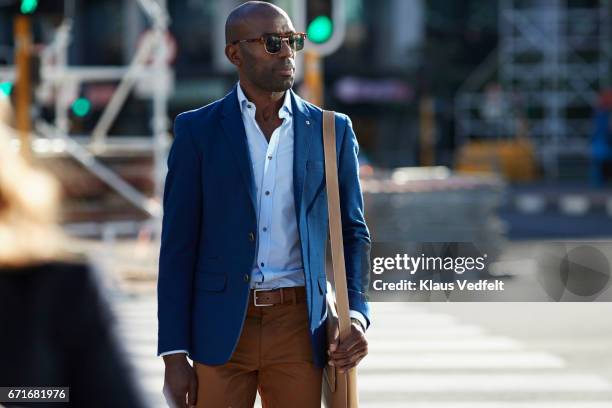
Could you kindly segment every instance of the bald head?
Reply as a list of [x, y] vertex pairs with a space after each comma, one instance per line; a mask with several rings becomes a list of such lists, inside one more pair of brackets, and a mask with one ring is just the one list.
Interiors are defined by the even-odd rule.
[[256, 20], [272, 20], [280, 16], [285, 18], [290, 21], [289, 17], [284, 10], [277, 6], [264, 1], [247, 1], [231, 11], [227, 18], [225, 26], [225, 36], [226, 44], [230, 44], [232, 41], [244, 38], [245, 36], [256, 35], [260, 35], [250, 33], [253, 21]]
[[[225, 55], [232, 64], [237, 67], [241, 83], [248, 87], [269, 93], [283, 92], [293, 85], [295, 73], [295, 56], [296, 50], [289, 44], [288, 33], [296, 33], [295, 28], [286, 12], [273, 4], [261, 1], [248, 1], [235, 8], [228, 16], [225, 28], [226, 43], [225, 48]], [[274, 52], [269, 52], [266, 42], [246, 41], [259, 39], [266, 34], [279, 34], [288, 39], [281, 41], [281, 48]], [[236, 44], [232, 43], [239, 40], [244, 40]]]

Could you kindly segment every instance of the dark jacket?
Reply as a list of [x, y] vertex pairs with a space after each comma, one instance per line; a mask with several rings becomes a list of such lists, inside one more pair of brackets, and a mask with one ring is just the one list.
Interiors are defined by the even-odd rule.
[[99, 290], [93, 273], [86, 264], [54, 262], [16, 269], [0, 269], [0, 386], [70, 386], [70, 404], [16, 403], [12, 405], [4, 402], [5, 406], [112, 407], [143, 407], [144, 405], [131, 377], [131, 372], [124, 359], [112, 330], [113, 317]]

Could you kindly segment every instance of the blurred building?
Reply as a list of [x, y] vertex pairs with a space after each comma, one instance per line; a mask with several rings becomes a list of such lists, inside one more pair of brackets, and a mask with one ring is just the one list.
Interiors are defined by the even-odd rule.
[[[498, 40], [495, 48], [467, 78], [458, 91], [455, 105], [457, 125], [457, 140], [462, 144], [480, 139], [480, 151], [490, 151], [489, 157], [505, 168], [507, 173], [516, 173], [520, 167], [537, 166], [541, 175], [549, 179], [585, 181], [588, 177], [595, 109], [601, 93], [612, 84], [610, 65], [612, 61], [612, 34], [610, 23], [611, 3], [606, 0], [499, 0], [498, 5]], [[528, 145], [533, 154], [533, 160], [520, 152]], [[469, 155], [475, 158], [476, 149], [464, 150], [466, 161]], [[512, 159], [504, 161], [504, 149]]]
[[[458, 146], [473, 138], [515, 137], [517, 115], [528, 120], [528, 135], [535, 140], [539, 159], [549, 177], [559, 177], [559, 166], [570, 166], [572, 154], [587, 154], [583, 147], [588, 134], [589, 103], [600, 87], [610, 83], [610, 29], [602, 23], [609, 22], [610, 4], [605, 0], [452, 0], [382, 0], [378, 1], [344, 0], [346, 19], [346, 38], [340, 49], [324, 60], [325, 106], [351, 115], [363, 150], [375, 166], [390, 167], [430, 164], [453, 166]], [[164, 0], [171, 18], [168, 44], [173, 51], [171, 61], [174, 72], [173, 90], [168, 106], [170, 119], [182, 111], [203, 105], [226, 94], [238, 77], [224, 55], [224, 22], [228, 13], [241, 0]], [[66, 0], [66, 14], [73, 18], [73, 39], [69, 53], [69, 65], [125, 65], [129, 63], [149, 24], [136, 0]], [[134, 93], [110, 130], [110, 134], [146, 135], [151, 133], [151, 102]], [[72, 117], [74, 133], [85, 133], [93, 127], [113, 90], [113, 83], [87, 84], [80, 93], [92, 100], [92, 111], [84, 117]], [[10, 16], [0, 11], [0, 63], [13, 63], [13, 43]], [[50, 43], [53, 21], [43, 20], [36, 24], [35, 37], [40, 44]], [[294, 0], [276, 0], [293, 17], [296, 13]], [[595, 47], [596, 54], [574, 53], [580, 48]], [[573, 151], [564, 163], [564, 149], [571, 144]], [[430, 149], [428, 162], [424, 162], [423, 149]]]

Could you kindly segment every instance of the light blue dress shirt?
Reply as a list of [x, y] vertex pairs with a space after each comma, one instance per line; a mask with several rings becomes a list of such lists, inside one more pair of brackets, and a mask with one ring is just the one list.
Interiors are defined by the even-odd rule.
[[243, 119], [252, 166], [255, 188], [258, 234], [256, 254], [251, 275], [251, 288], [272, 289], [280, 287], [305, 286], [305, 281], [294, 201], [293, 186], [293, 123], [290, 93], [285, 91], [284, 102], [278, 114], [283, 121], [281, 125], [274, 130], [268, 143], [255, 118], [256, 106], [247, 99], [239, 85], [237, 92]]

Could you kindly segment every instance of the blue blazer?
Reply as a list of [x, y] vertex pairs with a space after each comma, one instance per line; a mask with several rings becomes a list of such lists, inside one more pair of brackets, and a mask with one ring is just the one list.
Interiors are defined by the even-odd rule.
[[[201, 108], [179, 114], [174, 123], [175, 138], [168, 156], [168, 170], [163, 201], [163, 216], [158, 285], [158, 353], [180, 349], [188, 350], [191, 359], [209, 365], [221, 365], [229, 360], [239, 340], [248, 305], [251, 271], [256, 253], [257, 225], [254, 182], [249, 152], [235, 85], [232, 91], [223, 98]], [[304, 270], [311, 340], [315, 365], [322, 367], [327, 363], [325, 321], [327, 317], [325, 303], [326, 283], [325, 262], [328, 222], [322, 131], [322, 109], [303, 100], [290, 89], [294, 116], [294, 151], [293, 172], [294, 196]], [[335, 125], [343, 236], [350, 309], [360, 311], [370, 325], [370, 313], [366, 295], [370, 262], [370, 235], [364, 218], [363, 201], [358, 175], [358, 145], [349, 117], [336, 112]]]

